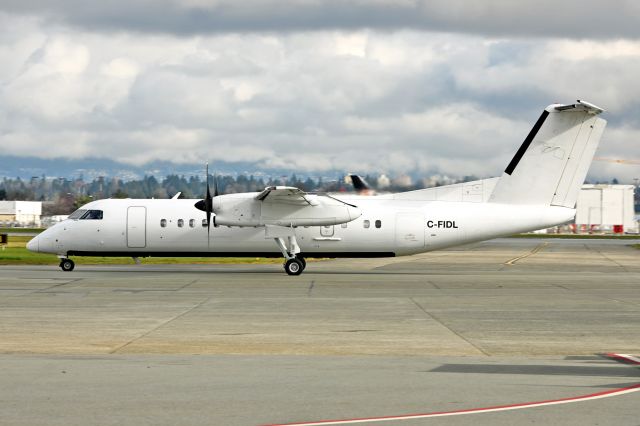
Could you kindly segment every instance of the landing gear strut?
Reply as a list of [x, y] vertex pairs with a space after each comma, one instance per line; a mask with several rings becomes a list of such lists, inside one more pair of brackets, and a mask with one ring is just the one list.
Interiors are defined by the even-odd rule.
[[68, 272], [72, 271], [75, 267], [75, 263], [70, 259], [66, 258], [62, 258], [61, 257], [59, 266], [63, 271]]
[[304, 270], [306, 266], [306, 260], [301, 256], [297, 256], [301, 251], [296, 239], [295, 235], [290, 235], [287, 237], [288, 241], [288, 247], [287, 245], [282, 237], [275, 237], [274, 239], [281, 251], [285, 260], [284, 268], [286, 273], [289, 275], [300, 275]]

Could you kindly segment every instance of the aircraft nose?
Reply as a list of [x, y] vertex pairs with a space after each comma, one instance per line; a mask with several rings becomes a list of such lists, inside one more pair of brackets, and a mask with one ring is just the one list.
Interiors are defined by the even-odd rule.
[[38, 252], [39, 250], [39, 237], [37, 236], [33, 238], [27, 243], [26, 248], [30, 251], [34, 252]]

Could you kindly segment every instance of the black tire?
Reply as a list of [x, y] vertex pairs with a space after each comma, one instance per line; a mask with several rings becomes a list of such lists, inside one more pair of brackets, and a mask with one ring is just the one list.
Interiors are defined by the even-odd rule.
[[301, 274], [303, 270], [304, 269], [303, 264], [300, 260], [296, 258], [292, 258], [292, 259], [287, 260], [284, 266], [284, 268], [287, 274], [296, 276]]
[[298, 256], [297, 258], [302, 264], [302, 270], [304, 271], [306, 268], [306, 260], [302, 257]]
[[71, 259], [62, 259], [60, 263], [60, 267], [63, 271], [68, 272], [73, 271], [75, 264]]

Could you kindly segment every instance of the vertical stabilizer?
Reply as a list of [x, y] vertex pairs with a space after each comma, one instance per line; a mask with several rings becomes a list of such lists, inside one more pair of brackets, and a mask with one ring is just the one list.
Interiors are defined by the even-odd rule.
[[507, 167], [497, 183], [489, 202], [516, 204], [550, 205], [574, 208], [580, 188], [584, 181], [607, 121], [598, 117], [602, 109], [584, 101], [578, 101], [574, 104], [564, 105], [554, 104], [546, 108]]

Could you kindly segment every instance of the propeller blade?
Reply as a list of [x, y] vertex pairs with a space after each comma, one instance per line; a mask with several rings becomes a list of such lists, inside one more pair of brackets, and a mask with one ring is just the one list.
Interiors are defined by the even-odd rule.
[[209, 183], [209, 177], [208, 166], [208, 162], [206, 165], [206, 198], [204, 199], [210, 199], [211, 197]]
[[211, 217], [213, 213], [213, 197], [217, 197], [219, 194], [216, 175], [214, 173], [214, 196], [211, 195], [211, 189], [209, 183], [209, 179], [208, 162], [206, 165], [206, 193], [205, 198], [196, 202], [194, 206], [198, 209], [206, 213], [207, 227], [207, 235], [208, 247], [210, 243], [209, 239], [210, 235], [211, 221]]
[[207, 226], [207, 242], [209, 248], [210, 240], [210, 227], [212, 207], [212, 199], [210, 191], [209, 183], [209, 179], [208, 162], [206, 165], [206, 190], [205, 203]]

